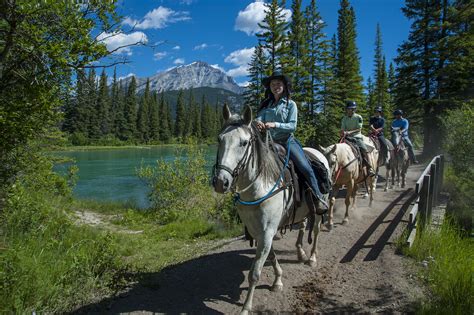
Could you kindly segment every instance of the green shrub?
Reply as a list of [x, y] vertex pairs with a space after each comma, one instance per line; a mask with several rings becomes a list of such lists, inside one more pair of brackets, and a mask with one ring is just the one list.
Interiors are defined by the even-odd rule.
[[150, 210], [154, 212], [160, 223], [164, 224], [191, 217], [196, 217], [213, 219], [225, 224], [232, 225], [236, 220], [236, 212], [230, 196], [223, 196], [214, 193], [210, 185], [210, 173], [203, 150], [194, 144], [176, 149], [175, 157], [171, 162], [163, 159], [158, 160], [155, 167], [149, 166], [142, 166], [138, 171], [139, 177], [146, 181], [151, 189], [150, 197], [152, 206]]
[[429, 264], [422, 272], [422, 278], [425, 280], [433, 294], [433, 299], [422, 306], [421, 313], [426, 314], [472, 314], [474, 307], [474, 240], [469, 238], [463, 238], [458, 229], [449, 220], [445, 220], [439, 231], [427, 229], [417, 239], [412, 248], [408, 249], [408, 255], [419, 261], [424, 261]]
[[0, 313], [62, 312], [70, 310], [98, 295], [102, 295], [114, 289], [114, 278], [118, 276], [122, 267], [118, 257], [114, 238], [109, 234], [86, 227], [75, 226], [68, 217], [63, 208], [64, 198], [69, 196], [70, 190], [66, 179], [52, 173], [50, 162], [38, 155], [9, 190], [0, 219], [0, 245], [2, 249], [0, 253]]

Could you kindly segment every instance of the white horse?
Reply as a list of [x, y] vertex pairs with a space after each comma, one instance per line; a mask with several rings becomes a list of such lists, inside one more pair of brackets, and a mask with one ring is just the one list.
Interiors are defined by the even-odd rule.
[[[282, 164], [266, 143], [261, 140], [260, 133], [252, 122], [252, 113], [250, 107], [246, 107], [243, 116], [232, 115], [226, 104], [223, 111], [225, 124], [218, 138], [219, 142], [216, 163], [216, 171], [213, 181], [215, 191], [219, 193], [226, 193], [231, 191], [239, 194], [240, 199], [247, 202], [258, 201], [267, 195], [269, 197], [260, 203], [251, 205], [237, 204], [237, 211], [248, 232], [257, 242], [256, 256], [248, 274], [249, 290], [244, 304], [241, 313], [246, 314], [251, 311], [254, 292], [266, 259], [270, 257], [274, 269], [275, 279], [272, 287], [272, 291], [279, 291], [283, 289], [282, 276], [282, 270], [277, 260], [272, 244], [273, 239], [279, 229], [295, 222], [305, 222], [305, 218], [311, 216], [310, 207], [311, 198], [302, 201], [300, 207], [296, 209], [296, 213], [292, 213], [293, 204], [292, 188], [281, 181], [280, 176], [282, 169]], [[306, 261], [311, 266], [316, 266], [318, 234], [320, 230], [321, 216], [317, 215], [314, 217], [314, 238], [309, 261], [303, 249], [302, 244], [305, 224], [300, 228], [296, 245], [299, 261]], [[327, 160], [319, 151], [309, 148], [304, 148], [305, 152], [313, 158], [319, 159], [329, 171]], [[276, 183], [278, 183], [279, 188], [269, 195]], [[325, 195], [326, 201], [329, 195]]]
[[[370, 198], [369, 207], [372, 205], [375, 185], [374, 186], [375, 177], [366, 176], [363, 167], [359, 164], [359, 159], [354, 153], [350, 145], [343, 143], [337, 143], [326, 148], [320, 147], [328, 161], [332, 176], [333, 187], [332, 191], [333, 195], [330, 199], [327, 228], [331, 230], [333, 227], [333, 217], [335, 201], [335, 196], [344, 184], [346, 188], [346, 195], [345, 199], [346, 211], [343, 221], [343, 225], [349, 223], [349, 207], [356, 208], [356, 197], [358, 185], [365, 182], [368, 189]], [[374, 148], [368, 155], [369, 162], [373, 169], [377, 169], [378, 151]], [[369, 145], [369, 139], [363, 135], [364, 142]]]
[[[392, 186], [395, 185], [395, 173], [397, 177], [398, 187], [404, 188], [406, 184], [406, 175], [410, 162], [408, 151], [401, 136], [400, 132], [400, 128], [392, 127], [391, 134], [392, 134], [391, 141], [394, 147], [394, 163], [391, 163], [390, 167], [391, 169], [391, 182]], [[387, 180], [388, 183], [388, 177]]]
[[[378, 159], [375, 178], [373, 182], [373, 191], [376, 192], [376, 187], [378, 180], [380, 168], [381, 166], [385, 166], [386, 172], [386, 179], [384, 187], [384, 192], [388, 191], [389, 185], [390, 170], [394, 167], [395, 159], [395, 155], [394, 148], [391, 142], [386, 141], [385, 146], [386, 144], [386, 157], [379, 151]], [[369, 134], [369, 138], [375, 148], [377, 145], [382, 146], [381, 140], [379, 140], [375, 134]]]

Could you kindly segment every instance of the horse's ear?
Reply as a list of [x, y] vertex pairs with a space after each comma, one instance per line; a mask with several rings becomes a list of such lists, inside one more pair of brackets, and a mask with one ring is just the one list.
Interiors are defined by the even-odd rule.
[[320, 145], [318, 146], [319, 150], [320, 151], [324, 153], [327, 149], [327, 148]]
[[244, 123], [248, 125], [252, 122], [252, 111], [250, 107], [251, 106], [246, 105], [245, 108], [243, 116]]
[[335, 153], [335, 152], [337, 148], [336, 144], [335, 146], [334, 144], [333, 146], [329, 152], [330, 153], [332, 154]]
[[227, 104], [225, 102], [223, 109], [223, 117], [226, 122], [231, 116], [231, 113], [229, 108]]

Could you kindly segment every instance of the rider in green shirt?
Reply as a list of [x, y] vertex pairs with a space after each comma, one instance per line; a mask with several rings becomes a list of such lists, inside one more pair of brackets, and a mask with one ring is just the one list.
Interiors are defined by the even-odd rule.
[[375, 173], [369, 162], [368, 157], [368, 152], [367, 147], [363, 141], [361, 131], [363, 123], [363, 119], [361, 115], [355, 113], [356, 107], [356, 101], [346, 101], [346, 115], [342, 118], [341, 125], [342, 134], [344, 135], [346, 140], [356, 145], [360, 150], [363, 160], [364, 165], [366, 166], [368, 175], [374, 177]]

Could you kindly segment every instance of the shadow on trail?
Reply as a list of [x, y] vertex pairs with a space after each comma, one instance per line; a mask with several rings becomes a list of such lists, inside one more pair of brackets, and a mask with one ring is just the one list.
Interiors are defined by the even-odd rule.
[[[386, 207], [378, 217], [374, 221], [346, 254], [341, 260], [340, 263], [346, 263], [352, 261], [361, 249], [367, 248], [366, 243], [370, 237], [380, 225], [384, 223], [384, 220], [387, 216], [397, 204], [399, 202], [411, 192], [413, 192], [413, 188], [409, 188], [404, 191]], [[378, 256], [403, 216], [406, 210], [414, 198], [413, 194], [404, 204], [395, 218], [383, 234], [369, 253], [366, 258], [365, 261], [375, 260]]]
[[[241, 291], [240, 284], [245, 281], [243, 272], [250, 268], [255, 250], [249, 249], [212, 254], [204, 256], [166, 268], [157, 273], [144, 273], [139, 275], [140, 279], [133, 288], [121, 296], [107, 299], [82, 307], [71, 314], [82, 314], [127, 313], [135, 311], [146, 311], [156, 313], [190, 313], [221, 314], [204, 304], [222, 301], [241, 306], [239, 302]], [[249, 253], [252, 257], [246, 257]]]

